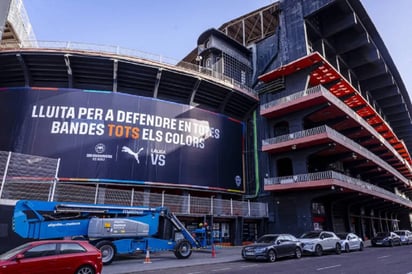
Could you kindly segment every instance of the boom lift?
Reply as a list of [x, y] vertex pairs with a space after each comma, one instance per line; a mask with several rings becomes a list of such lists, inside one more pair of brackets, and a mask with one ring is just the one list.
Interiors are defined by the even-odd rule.
[[65, 202], [52, 202], [29, 200], [21, 200], [16, 203], [13, 219], [13, 230], [23, 238], [38, 239], [70, 238], [87, 240], [101, 250], [103, 263], [107, 265], [111, 263], [116, 255], [132, 255], [140, 252], [173, 251], [178, 260], [189, 258], [192, 252], [192, 247], [201, 248], [202, 244], [187, 230], [174, 214], [165, 207], [149, 207], [88, 204]]

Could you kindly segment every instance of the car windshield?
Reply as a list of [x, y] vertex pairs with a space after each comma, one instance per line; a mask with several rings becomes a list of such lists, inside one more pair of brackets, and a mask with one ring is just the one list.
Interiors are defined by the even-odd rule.
[[263, 236], [256, 241], [258, 243], [269, 243], [274, 242], [277, 238], [277, 236]]
[[406, 232], [404, 231], [395, 231], [395, 233], [401, 236], [405, 236], [406, 234]]
[[0, 255], [0, 260], [7, 260], [19, 253], [26, 248], [30, 244], [26, 244], [19, 246]]
[[300, 238], [319, 238], [319, 236], [321, 232], [306, 232], [308, 233], [304, 233]]
[[348, 234], [346, 233], [338, 233], [336, 234], [340, 239], [345, 240]]

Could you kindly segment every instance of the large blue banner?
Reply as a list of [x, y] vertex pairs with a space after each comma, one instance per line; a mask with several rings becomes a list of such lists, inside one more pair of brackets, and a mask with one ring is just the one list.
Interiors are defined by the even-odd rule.
[[149, 98], [117, 93], [89, 92], [77, 90], [59, 91], [24, 89], [0, 91], [0, 118], [3, 130], [0, 139], [0, 149], [4, 150], [49, 157], [61, 158], [59, 176], [62, 180], [87, 179], [118, 182], [129, 182], [149, 184], [174, 184], [205, 188], [212, 188], [244, 192], [242, 169], [243, 123], [225, 116], [189, 106]]

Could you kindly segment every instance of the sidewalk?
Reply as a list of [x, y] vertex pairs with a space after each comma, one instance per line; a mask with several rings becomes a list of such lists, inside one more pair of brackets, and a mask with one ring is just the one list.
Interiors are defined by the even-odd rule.
[[221, 263], [242, 260], [241, 253], [242, 246], [220, 247], [219, 246], [215, 248], [215, 255], [213, 258], [211, 248], [207, 249], [193, 250], [192, 255], [187, 259], [177, 259], [172, 252], [162, 252], [150, 254], [150, 259], [151, 263], [145, 263], [145, 256], [143, 255], [136, 256], [132, 258], [129, 257], [122, 259], [115, 260], [111, 265], [105, 266], [103, 268], [102, 274], [129, 274], [152, 270], [158, 270], [177, 267], [181, 267], [215, 263]]

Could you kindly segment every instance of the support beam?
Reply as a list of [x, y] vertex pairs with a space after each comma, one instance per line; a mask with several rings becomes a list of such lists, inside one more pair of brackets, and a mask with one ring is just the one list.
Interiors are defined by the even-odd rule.
[[190, 98], [188, 103], [189, 105], [193, 105], [194, 99], [200, 85], [202, 80], [200, 79], [202, 78], [198, 78], [194, 85], [194, 86], [192, 90]]
[[222, 102], [219, 107], [219, 111], [222, 113], [224, 113], [224, 110], [227, 104], [227, 103], [232, 96], [232, 94], [234, 93], [230, 92], [225, 96], [225, 98]]
[[386, 74], [378, 77], [370, 78], [366, 80], [362, 81], [360, 81], [363, 88], [363, 89], [367, 90], [371, 90], [389, 87], [395, 85], [395, 82], [392, 76], [388, 74]]
[[392, 85], [390, 86], [385, 86], [387, 87], [377, 89], [369, 90], [369, 92], [371, 96], [374, 100], [379, 101], [395, 95], [400, 94], [398, 87], [396, 85]]
[[118, 61], [119, 60], [115, 59], [113, 61], [113, 92], [117, 92], [118, 78]]
[[363, 47], [358, 50], [348, 52], [347, 54], [342, 55], [344, 59], [347, 63], [348, 65], [351, 69], [358, 68], [358, 67], [366, 65], [381, 59], [381, 57], [378, 51], [372, 46], [366, 46], [368, 47]]
[[68, 88], [72, 88], [73, 86], [73, 76], [71, 67], [70, 62], [70, 56], [69, 54], [65, 54], [64, 56], [64, 60], [66, 65], [67, 70], [68, 84]]
[[155, 84], [153, 92], [153, 98], [157, 98], [158, 96], [158, 91], [159, 87], [162, 74], [162, 68], [159, 68], [156, 76]]
[[336, 37], [335, 42], [336, 40], [336, 45], [335, 47], [338, 54], [340, 55], [351, 51], [357, 49], [370, 43], [370, 38], [368, 34], [369, 33], [364, 32], [364, 33], [353, 35], [349, 34]]
[[323, 24], [323, 28], [322, 31], [323, 37], [329, 37], [352, 27], [357, 24], [357, 20], [355, 12], [351, 12], [340, 18], [332, 18], [328, 21]]
[[21, 66], [23, 72], [25, 84], [25, 87], [29, 87], [31, 82], [31, 78], [26, 64], [23, 58], [19, 52], [16, 56]]

